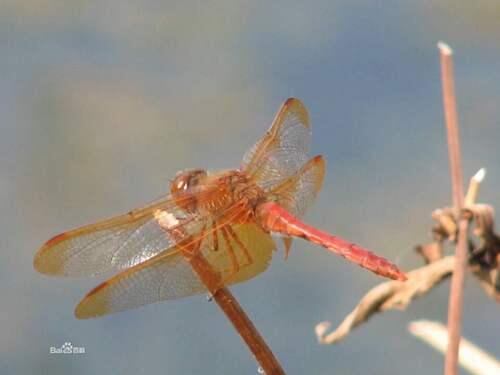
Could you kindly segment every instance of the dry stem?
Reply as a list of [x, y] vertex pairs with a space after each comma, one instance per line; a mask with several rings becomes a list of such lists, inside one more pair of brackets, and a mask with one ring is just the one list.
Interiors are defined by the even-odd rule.
[[244, 311], [236, 299], [226, 287], [216, 287], [220, 284], [217, 276], [207, 261], [199, 253], [189, 260], [192, 267], [211, 293], [214, 299], [253, 354], [266, 374], [280, 375], [285, 373], [279, 363], [266, 343]]
[[[265, 374], [270, 375], [284, 375], [285, 373], [281, 366], [268, 346], [238, 302], [228, 289], [222, 286], [220, 275], [213, 268], [205, 258], [202, 253], [193, 247], [192, 249], [186, 248], [183, 252], [186, 261], [189, 262], [192, 268], [207, 288], [218, 305], [224, 313], [259, 363]], [[177, 237], [180, 243], [184, 239], [184, 243], [186, 234], [181, 228], [172, 229], [172, 222], [167, 215], [165, 218], [161, 211], [156, 214], [158, 223], [169, 235]]]
[[[343, 339], [356, 327], [365, 322], [376, 313], [392, 309], [405, 309], [413, 299], [427, 293], [441, 282], [452, 274], [455, 264], [455, 256], [450, 256], [443, 258], [443, 245], [445, 241], [456, 242], [457, 225], [452, 213], [453, 209], [445, 208], [434, 211], [432, 215], [437, 224], [433, 229], [434, 241], [425, 245], [417, 246], [416, 250], [424, 259], [427, 265], [408, 273], [409, 280], [404, 283], [392, 281], [383, 283], [370, 290], [360, 301], [356, 307], [344, 320], [333, 333], [327, 334], [330, 325], [328, 321], [316, 325], [316, 335], [321, 344], [333, 344]], [[470, 244], [469, 268], [489, 296], [496, 301], [500, 301], [500, 236], [494, 232], [494, 211], [491, 206], [483, 204], [476, 204], [472, 199], [465, 211], [474, 224], [473, 234], [477, 237]], [[470, 190], [478, 190], [479, 186], [469, 186], [468, 195], [474, 198], [478, 195]]]
[[[438, 45], [440, 52], [442, 82], [444, 110], [447, 133], [448, 146], [452, 184], [453, 200], [454, 206], [456, 210], [456, 215], [460, 215], [464, 204], [463, 181], [461, 165], [460, 148], [460, 144], [454, 85], [452, 51], [450, 47], [441, 42]], [[445, 365], [445, 375], [453, 375], [457, 374], [458, 353], [460, 341], [461, 323], [461, 319], [463, 296], [463, 286], [464, 282], [467, 257], [467, 245], [468, 239], [467, 235], [468, 225], [468, 219], [461, 217], [458, 223], [458, 239], [456, 249], [456, 260], [452, 280], [450, 292], [448, 314], [448, 325], [449, 343], [446, 356]]]

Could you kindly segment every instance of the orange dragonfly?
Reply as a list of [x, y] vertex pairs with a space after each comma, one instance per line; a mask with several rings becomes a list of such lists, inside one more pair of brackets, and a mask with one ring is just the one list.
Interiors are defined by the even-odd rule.
[[171, 183], [169, 195], [149, 205], [110, 219], [65, 232], [50, 239], [35, 255], [34, 268], [44, 274], [67, 276], [93, 276], [113, 271], [118, 273], [88, 293], [76, 307], [75, 314], [77, 318], [91, 318], [121, 311], [156, 302], [184, 297], [207, 292], [207, 287], [192, 269], [189, 259], [200, 253], [219, 277], [220, 287], [246, 281], [267, 269], [276, 246], [271, 234], [277, 234], [283, 237], [287, 257], [293, 237], [299, 237], [319, 245], [381, 276], [403, 281], [407, 278], [394, 264], [359, 246], [305, 224], [299, 219], [320, 190], [324, 178], [325, 162], [321, 155], [308, 159], [310, 128], [307, 110], [298, 99], [290, 98], [280, 108], [269, 130], [245, 155], [240, 168], [212, 173], [199, 169], [179, 172]]

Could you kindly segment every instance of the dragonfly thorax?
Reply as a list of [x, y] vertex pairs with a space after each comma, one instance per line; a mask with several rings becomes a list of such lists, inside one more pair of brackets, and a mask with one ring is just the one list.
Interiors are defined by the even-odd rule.
[[247, 175], [238, 170], [229, 170], [217, 172], [213, 174], [208, 174], [205, 170], [199, 169], [180, 171], [171, 183], [170, 190], [176, 201], [177, 205], [186, 211], [192, 213], [216, 213], [229, 207], [238, 202], [244, 201], [249, 204], [249, 208], [254, 206], [261, 200], [264, 195], [263, 191], [249, 179]]

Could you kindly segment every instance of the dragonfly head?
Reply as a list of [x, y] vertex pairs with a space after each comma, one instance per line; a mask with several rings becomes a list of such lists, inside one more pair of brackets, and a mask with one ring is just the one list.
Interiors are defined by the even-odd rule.
[[177, 173], [170, 186], [170, 190], [171, 194], [179, 193], [187, 190], [199, 184], [202, 179], [207, 176], [207, 171], [200, 169], [191, 169], [189, 170], [184, 170]]

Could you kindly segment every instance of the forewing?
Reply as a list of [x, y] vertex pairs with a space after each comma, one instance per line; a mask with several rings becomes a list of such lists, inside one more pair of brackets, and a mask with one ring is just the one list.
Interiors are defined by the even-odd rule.
[[307, 110], [300, 100], [294, 98], [290, 98], [282, 105], [275, 118], [270, 128], [266, 133], [245, 155], [242, 164], [241, 169], [253, 178], [257, 184], [266, 190], [273, 188], [285, 179], [296, 173], [306, 161], [310, 142], [310, 128]]
[[115, 271], [129, 268], [146, 260], [171, 247], [176, 243], [176, 239], [169, 236], [160, 228], [154, 216], [158, 209], [171, 214], [172, 218], [184, 224], [187, 232], [196, 230], [204, 219], [190, 216], [177, 207], [175, 200], [170, 196], [156, 202], [144, 208], [135, 210], [123, 215], [69, 231], [56, 236], [43, 245], [34, 257], [34, 266], [37, 271], [46, 274], [68, 276], [91, 276], [110, 271]]

